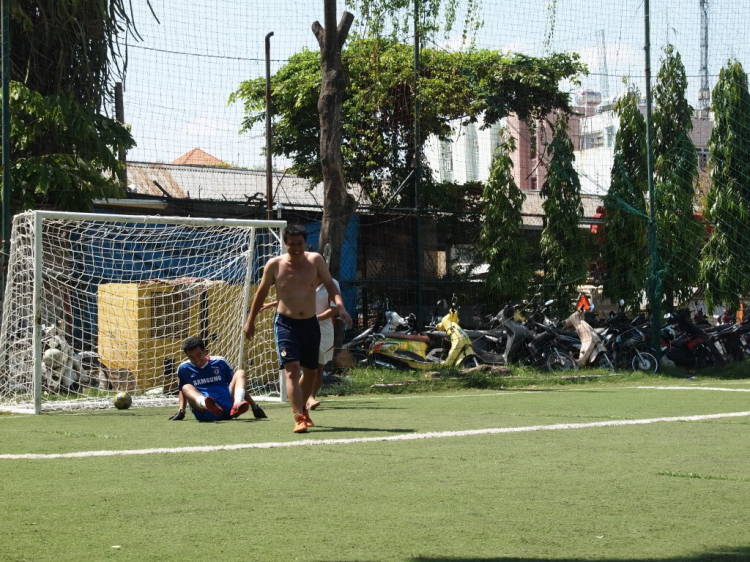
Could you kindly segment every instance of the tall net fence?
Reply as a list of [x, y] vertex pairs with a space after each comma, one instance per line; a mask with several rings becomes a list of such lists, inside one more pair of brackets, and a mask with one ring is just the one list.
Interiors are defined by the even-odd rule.
[[[731, 62], [748, 63], [750, 44], [741, 30], [750, 8], [743, 2], [653, 2], [650, 13], [657, 241], [649, 247], [647, 233], [650, 206], [646, 176], [644, 5], [636, 0], [602, 4], [558, 0], [456, 4], [454, 12], [446, 5], [418, 2], [396, 15], [378, 16], [379, 2], [338, 7], [354, 12], [354, 24], [341, 53], [350, 80], [343, 111], [345, 173], [360, 205], [343, 251], [353, 254], [339, 275], [362, 322], [367, 322], [374, 308], [388, 303], [410, 311], [421, 300], [425, 316], [433, 302], [459, 292], [464, 306], [481, 304], [478, 316], [507, 300], [539, 293], [562, 300], [565, 309], [580, 291], [593, 292], [604, 309], [623, 298], [631, 309], [645, 308], [648, 294], [665, 295], [664, 307], [737, 307], [747, 292], [742, 225], [748, 212], [747, 143], [727, 139], [747, 138], [747, 94], [716, 95], [721, 73]], [[144, 2], [134, 6], [139, 38], [130, 37], [125, 95], [126, 118], [139, 145], [129, 153], [132, 187], [160, 195], [145, 168], [157, 162], [175, 178], [182, 174], [195, 179], [189, 197], [246, 201], [263, 193], [260, 172], [265, 166], [264, 36], [272, 31], [270, 56], [274, 107], [275, 212], [294, 223], [296, 217], [315, 232], [323, 201], [317, 152], [319, 48], [310, 24], [323, 20], [323, 2], [304, 5], [191, 1], [179, 4], [153, 1], [154, 17]], [[563, 66], [559, 53], [575, 54], [587, 72], [567, 72], [554, 86], [569, 96], [569, 105], [525, 88], [512, 75], [542, 61]], [[487, 187], [508, 194], [508, 176], [522, 195], [520, 229], [496, 231], [487, 216]], [[502, 260], [528, 265], [526, 290], [494, 290], [500, 284], [512, 285]], [[415, 5], [421, 33], [420, 77], [415, 90], [413, 49]], [[503, 151], [511, 155], [506, 180], [492, 160]], [[420, 186], [416, 188], [415, 134], [422, 153]], [[158, 183], [169, 193], [190, 181], [182, 178]], [[560, 108], [570, 113], [566, 127], [555, 128]], [[238, 173], [234, 183], [214, 177], [227, 170]], [[373, 114], [365, 102], [374, 98], [381, 104]], [[515, 144], [511, 151], [504, 142], [510, 136]], [[382, 161], [367, 162], [373, 153]]]
[[[385, 306], [419, 312], [426, 321], [435, 302], [456, 296], [471, 324], [505, 304], [539, 296], [556, 300], [560, 315], [571, 309], [580, 291], [592, 294], [599, 310], [615, 309], [621, 298], [633, 312], [658, 302], [663, 310], [687, 306], [715, 317], [727, 308], [739, 312], [750, 288], [746, 227], [750, 210], [750, 105], [743, 65], [750, 65], [750, 43], [744, 30], [750, 4], [739, 0], [667, 0], [651, 3], [650, 32], [654, 201], [649, 198], [647, 155], [644, 4], [639, 0], [600, 3], [577, 0], [539, 0], [432, 2], [418, 0], [392, 14], [376, 1], [339, 2], [337, 22], [345, 8], [354, 14], [354, 24], [342, 47], [342, 65], [349, 78], [342, 109], [344, 177], [359, 206], [349, 222], [337, 276], [360, 329]], [[127, 153], [129, 197], [166, 201], [176, 213], [208, 214], [218, 201], [234, 216], [258, 217], [265, 212], [265, 38], [269, 32], [273, 125], [273, 217], [305, 224], [316, 249], [324, 199], [318, 150], [320, 54], [312, 23], [324, 21], [324, 2], [138, 1], [132, 3], [135, 31], [120, 39], [127, 56], [123, 115], [138, 145]], [[419, 58], [415, 61], [415, 18], [420, 31]]]

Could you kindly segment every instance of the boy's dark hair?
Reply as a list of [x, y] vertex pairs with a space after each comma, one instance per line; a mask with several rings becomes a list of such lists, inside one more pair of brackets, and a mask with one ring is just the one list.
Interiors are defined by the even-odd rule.
[[307, 234], [303, 225], [299, 224], [292, 224], [287, 227], [284, 231], [283, 239], [284, 243], [288, 243], [288, 238], [292, 236], [301, 235], [306, 242], [307, 238]]
[[183, 345], [183, 350], [186, 354], [190, 351], [195, 349], [199, 349], [206, 350], [206, 346], [204, 341], [199, 337], [194, 336], [186, 339]]

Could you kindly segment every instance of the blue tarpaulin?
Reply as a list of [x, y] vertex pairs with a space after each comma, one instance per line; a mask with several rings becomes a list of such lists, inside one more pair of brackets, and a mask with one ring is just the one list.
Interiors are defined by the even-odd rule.
[[[353, 215], [348, 222], [341, 252], [339, 277], [336, 279], [340, 282], [342, 296], [347, 310], [352, 315], [356, 309], [357, 289], [352, 283], [356, 281], [357, 269], [357, 257], [359, 226], [359, 215]], [[318, 246], [321, 222], [304, 224], [307, 235], [307, 243], [316, 251], [323, 252]]]

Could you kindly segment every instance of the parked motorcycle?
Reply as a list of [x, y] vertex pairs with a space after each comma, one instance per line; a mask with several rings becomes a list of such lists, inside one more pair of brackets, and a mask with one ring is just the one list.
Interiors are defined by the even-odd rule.
[[106, 369], [102, 367], [99, 361], [99, 355], [95, 352], [76, 352], [66, 339], [63, 322], [54, 325], [42, 326], [43, 335], [42, 339], [43, 349], [42, 362], [44, 386], [51, 392], [80, 392], [83, 387], [99, 387], [105, 390], [109, 388], [109, 383]]
[[460, 326], [458, 320], [458, 314], [455, 308], [451, 308], [449, 312], [434, 328], [433, 338], [440, 338], [444, 333], [450, 340], [450, 348], [446, 357], [442, 358], [443, 351], [441, 347], [430, 348], [433, 341], [429, 335], [421, 334], [409, 334], [396, 332], [373, 334], [374, 340], [368, 351], [370, 364], [390, 368], [408, 368], [418, 370], [428, 370], [440, 365], [453, 366], [464, 368], [474, 367], [480, 364], [481, 360], [473, 348], [471, 340], [466, 333]]
[[490, 315], [485, 318], [484, 325], [479, 330], [464, 330], [472, 341], [472, 346], [481, 359], [483, 363], [489, 364], [502, 365], [506, 365], [506, 358], [504, 352], [507, 340], [507, 331], [505, 327], [508, 322], [513, 320], [517, 306], [508, 304], [504, 307], [495, 315]]
[[659, 365], [658, 360], [649, 350], [645, 316], [639, 315], [630, 322], [623, 312], [621, 312], [605, 320], [600, 334], [609, 356], [616, 368], [630, 368], [634, 371], [657, 372]]
[[[522, 364], [553, 371], [577, 370], [578, 366], [573, 358], [565, 349], [566, 343], [562, 341], [566, 336], [553, 327], [554, 323], [550, 317], [550, 307], [555, 301], [549, 300], [529, 312], [532, 303], [524, 302], [524, 314], [519, 314], [518, 310], [514, 310], [513, 319], [505, 322], [504, 327], [506, 338], [503, 354], [505, 364]], [[525, 321], [521, 322], [516, 320], [521, 317], [526, 317]]]
[[584, 320], [585, 309], [581, 308], [572, 313], [564, 322], [564, 327], [574, 327], [580, 340], [580, 347], [577, 362], [579, 367], [591, 365], [614, 370], [614, 366], [608, 354], [607, 350], [598, 334], [590, 324]]
[[694, 324], [690, 318], [689, 310], [685, 309], [665, 317], [665, 326], [662, 330], [662, 347], [668, 359], [678, 366], [693, 368], [702, 366], [722, 364], [725, 360], [720, 350], [715, 345], [716, 339]]

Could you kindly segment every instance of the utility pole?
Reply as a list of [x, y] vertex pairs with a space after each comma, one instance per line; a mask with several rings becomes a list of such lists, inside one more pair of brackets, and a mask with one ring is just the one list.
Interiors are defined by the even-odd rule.
[[266, 89], [265, 93], [266, 103], [266, 220], [272, 220], [273, 202], [272, 177], [272, 127], [271, 120], [272, 116], [271, 99], [270, 55], [270, 39], [274, 32], [268, 32], [265, 37], [265, 53]]
[[602, 98], [605, 99], [609, 97], [609, 85], [608, 68], [606, 54], [605, 29], [601, 29], [596, 32], [597, 38], [600, 79], [600, 87]]
[[701, 20], [701, 66], [700, 70], [701, 80], [701, 87], [699, 91], [699, 116], [703, 119], [707, 119], [709, 115], [710, 103], [710, 94], [708, 72], [708, 6], [709, 0], [700, 0]]
[[[116, 119], [120, 124], [125, 125], [123, 84], [121, 82], [115, 82], [115, 111]], [[118, 152], [118, 159], [120, 162], [122, 167], [119, 176], [120, 181], [123, 191], [127, 190], [127, 174], [126, 151], [123, 147]]]

